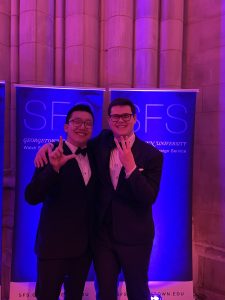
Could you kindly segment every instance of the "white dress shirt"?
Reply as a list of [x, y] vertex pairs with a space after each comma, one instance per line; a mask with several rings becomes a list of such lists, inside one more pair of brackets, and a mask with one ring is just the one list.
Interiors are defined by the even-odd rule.
[[89, 161], [87, 153], [84, 157], [82, 154], [80, 154], [76, 155], [75, 153], [78, 147], [74, 146], [74, 145], [67, 141], [65, 141], [66, 145], [68, 146], [71, 151], [71, 152], [75, 154], [75, 157], [78, 163], [78, 165], [82, 174], [85, 184], [86, 185], [87, 185], [91, 176], [91, 170]]

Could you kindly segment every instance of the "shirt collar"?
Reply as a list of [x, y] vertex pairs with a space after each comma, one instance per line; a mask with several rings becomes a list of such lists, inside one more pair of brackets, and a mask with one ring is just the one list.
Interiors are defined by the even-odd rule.
[[135, 139], [135, 136], [134, 131], [130, 137], [128, 137], [127, 141], [128, 139], [128, 142], [131, 146], [132, 147], [134, 143]]
[[65, 141], [66, 145], [68, 146], [72, 153], [75, 153], [78, 148], [78, 147], [67, 141]]

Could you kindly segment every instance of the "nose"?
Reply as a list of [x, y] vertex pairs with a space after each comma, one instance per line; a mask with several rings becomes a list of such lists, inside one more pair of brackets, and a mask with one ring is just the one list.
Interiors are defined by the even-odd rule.
[[120, 116], [117, 122], [118, 123], [125, 123], [125, 122], [121, 116]]

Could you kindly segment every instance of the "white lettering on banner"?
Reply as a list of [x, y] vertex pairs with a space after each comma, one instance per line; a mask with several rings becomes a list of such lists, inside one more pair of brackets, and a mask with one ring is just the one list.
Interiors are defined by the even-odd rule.
[[24, 144], [31, 143], [35, 143], [39, 144], [50, 143], [56, 141], [56, 139], [46, 138], [23, 138], [23, 140]]
[[[53, 100], [49, 102], [50, 101], [44, 100], [46, 101], [34, 100], [28, 100], [25, 105], [25, 113], [24, 124], [25, 128], [34, 131], [46, 129], [47, 126], [49, 126], [48, 130], [49, 128], [52, 132], [56, 127], [58, 120], [63, 118], [63, 122], [65, 119], [66, 115], [68, 111], [68, 106], [72, 104], [72, 102], [66, 101], [55, 101]], [[90, 103], [86, 101], [81, 101], [83, 102], [79, 102], [79, 103], [91, 105]], [[50, 112], [47, 108], [47, 103], [51, 105]], [[65, 106], [64, 108], [62, 107]]]
[[27, 102], [25, 106], [25, 111], [28, 115], [32, 116], [32, 120], [35, 116], [35, 118], [39, 118], [40, 120], [41, 125], [37, 127], [38, 126], [34, 127], [33, 128], [32, 124], [28, 124], [30, 123], [25, 119], [24, 120], [24, 124], [27, 129], [34, 130], [40, 130], [45, 128], [46, 124], [46, 118], [44, 116], [37, 113], [37, 109], [35, 109], [35, 112], [32, 112], [31, 107], [32, 109], [32, 105], [39, 104], [42, 109], [46, 111], [46, 106], [44, 102], [43, 101], [31, 100]]
[[[51, 104], [51, 110], [50, 115], [47, 111], [46, 102], [38, 100], [29, 100], [28, 102], [27, 100], [25, 107], [25, 111], [28, 117], [24, 119], [24, 124], [26, 128], [33, 131], [36, 130], [41, 130], [45, 128], [47, 124], [47, 116], [45, 116], [46, 111], [50, 116], [51, 114], [51, 125], [50, 129], [54, 131], [54, 121], [56, 117], [61, 119], [61, 117], [65, 118], [66, 114], [63, 114], [57, 113], [57, 104], [63, 105], [67, 105], [66, 110], [65, 108], [66, 112], [68, 110], [68, 106], [71, 102], [59, 101], [52, 101]], [[30, 121], [28, 121], [29, 117], [33, 116], [30, 119]], [[37, 122], [41, 124], [37, 126]]]
[[145, 142], [148, 143], [152, 145], [158, 149], [163, 153], [168, 154], [168, 153], [173, 154], [184, 154], [188, 153], [188, 142], [184, 141], [156, 141], [151, 140]]
[[178, 147], [180, 146], [185, 147], [187, 144], [187, 142], [183, 141], [145, 141], [148, 143], [152, 144], [154, 146], [178, 146]]
[[160, 116], [149, 116], [148, 114], [150, 109], [148, 108], [157, 107], [164, 107], [164, 105], [162, 104], [146, 104], [145, 109], [145, 133], [149, 132], [148, 131], [148, 120], [160, 120], [163, 118]]
[[53, 142], [58, 141], [58, 139], [48, 138], [23, 138], [23, 150], [30, 151], [38, 151], [43, 144], [50, 143], [55, 143]]
[[[188, 142], [182, 141], [167, 141], [169, 140], [161, 141], [156, 141], [151, 140], [145, 142], [148, 143], [156, 147], [162, 152], [166, 154], [170, 153], [173, 154], [186, 154], [187, 150]], [[48, 138], [24, 137], [23, 140], [23, 149], [26, 150], [36, 150], [36, 151], [44, 144], [49, 143], [53, 143], [59, 139]]]
[[[152, 293], [152, 298], [153, 300], [156, 294], [160, 296], [162, 300], [194, 300], [193, 293], [193, 282], [191, 281], [171, 282], [167, 281], [165, 282], [149, 282], [150, 289]], [[10, 282], [10, 296], [9, 300], [35, 300], [35, 282]], [[94, 282], [86, 282], [82, 300], [95, 300], [96, 295], [94, 286]], [[118, 300], [127, 300], [127, 296], [125, 284], [124, 282], [120, 282], [118, 289]], [[60, 296], [60, 300], [64, 300], [64, 294], [63, 289]]]
[[[164, 104], [149, 104], [144, 105], [144, 121], [142, 124], [138, 119], [138, 114], [143, 113], [138, 105], [135, 105], [137, 113], [137, 121], [135, 125], [135, 133], [142, 129], [142, 126], [144, 126], [144, 133], [147, 134], [151, 129], [154, 123], [152, 124], [150, 123], [156, 121], [161, 122], [166, 131], [173, 135], [175, 134], [177, 135], [182, 134], [186, 132], [188, 128], [188, 122], [183, 118], [179, 115], [187, 116], [188, 110], [184, 105], [175, 103], [171, 104], [167, 106]], [[47, 106], [47, 102], [38, 100], [28, 100], [25, 105], [25, 113], [24, 124], [25, 128], [34, 131], [46, 129], [47, 125], [52, 132], [57, 126], [58, 119], [65, 118], [68, 107], [71, 103], [67, 101], [56, 101], [52, 100], [49, 104], [51, 105], [50, 111], [48, 111]], [[51, 118], [48, 120], [49, 116]]]
[[52, 115], [51, 122], [51, 130], [54, 130], [54, 118], [59, 117], [64, 117], [65, 119], [66, 115], [67, 114], [59, 114], [55, 113], [55, 108], [57, 104], [65, 104], [69, 105], [71, 103], [69, 102], [60, 102], [52, 101], [52, 112], [51, 117]]
[[170, 128], [168, 123], [166, 123], [166, 127], [169, 132], [173, 134], [180, 134], [184, 133], [187, 129], [188, 125], [187, 127], [187, 122], [185, 120], [178, 117], [176, 117], [172, 114], [171, 109], [175, 107], [179, 107], [184, 110], [185, 114], [187, 114], [187, 110], [185, 106], [180, 104], [171, 104], [173, 105], [169, 105], [167, 109], [167, 113], [168, 117], [172, 118], [170, 119], [179, 120], [177, 121], [183, 123], [183, 129], [179, 130], [177, 130], [175, 131]]
[[[137, 119], [135, 126], [135, 132], [139, 131], [141, 124], [140, 126], [140, 121]], [[139, 106], [138, 106], [135, 104], [137, 114], [137, 116], [139, 112], [140, 114], [140, 110]]]
[[[188, 125], [188, 124], [186, 120], [177, 115], [179, 110], [179, 114], [183, 114], [186, 116], [188, 112], [186, 107], [183, 105], [175, 103], [170, 105], [169, 104], [167, 108], [165, 104], [146, 104], [144, 110], [145, 108], [144, 117], [144, 132], [147, 133], [149, 132], [149, 123], [154, 121], [158, 121], [163, 122], [163, 125], [168, 132], [172, 134], [182, 134], [187, 131]], [[138, 119], [135, 128], [135, 132], [138, 132], [141, 128], [141, 124], [139, 120]], [[136, 105], [135, 106], [137, 110], [137, 116], [141, 111], [140, 106]], [[172, 128], [171, 124], [176, 125], [176, 130]]]

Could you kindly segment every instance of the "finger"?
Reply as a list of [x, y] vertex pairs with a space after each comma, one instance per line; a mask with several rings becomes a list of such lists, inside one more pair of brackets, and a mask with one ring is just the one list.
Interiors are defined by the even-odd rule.
[[124, 150], [127, 148], [127, 144], [123, 136], [121, 136], [121, 142], [123, 151]]
[[48, 163], [46, 155], [48, 152], [48, 148], [50, 151], [51, 152], [52, 152], [54, 147], [54, 144], [52, 143], [47, 143], [49, 144], [44, 144], [40, 149], [39, 151], [41, 156], [42, 156], [43, 161], [45, 157], [46, 159], [46, 161], [44, 161]]
[[52, 149], [53, 151], [54, 145], [53, 143], [49, 143], [48, 146], [48, 148], [49, 146], [51, 150]]
[[40, 152], [41, 150], [42, 152], [40, 153], [46, 154], [44, 153], [48, 153], [48, 149], [51, 153], [53, 151], [54, 147], [55, 146], [51, 143], [50, 143], [46, 145], [46, 148], [41, 148]]
[[115, 143], [118, 150], [121, 151], [123, 150], [119, 142], [115, 137], [114, 139]]
[[57, 146], [61, 149], [63, 149], [63, 140], [62, 136], [60, 136], [59, 141], [59, 146]]
[[39, 163], [40, 167], [44, 167], [45, 164], [44, 161], [39, 159]]
[[65, 157], [65, 162], [67, 162], [67, 161], [72, 159], [77, 157], [76, 156], [75, 154], [71, 154], [66, 156]]
[[45, 144], [40, 148], [35, 157], [34, 163], [37, 168], [44, 167], [45, 164], [48, 164], [48, 160], [46, 155], [48, 152], [49, 149], [51, 152], [54, 146], [52, 143], [48, 143], [50, 144]]
[[53, 153], [52, 149], [50, 148], [52, 147], [48, 147], [47, 149], [49, 158], [52, 157]]
[[52, 157], [56, 158], [59, 158], [63, 153], [63, 140], [62, 136], [60, 136], [59, 141], [59, 143], [55, 150], [52, 152], [54, 152], [54, 156]]
[[39, 168], [44, 167], [44, 163], [42, 159], [39, 158], [38, 161]]
[[34, 160], [34, 164], [36, 168], [44, 167], [43, 166], [44, 164], [40, 158], [40, 157], [37, 153]]
[[59, 144], [58, 147], [53, 151], [58, 157], [62, 155], [63, 153], [63, 149]]
[[57, 148], [57, 152], [61, 155], [63, 154], [63, 146], [59, 145]]
[[34, 164], [36, 168], [39, 168], [39, 164], [37, 159], [35, 155], [34, 162]]
[[127, 149], [131, 149], [131, 144], [129, 140], [129, 138], [130, 137], [126, 136], [124, 137]]
[[40, 166], [38, 161], [35, 156], [34, 163], [35, 167], [37, 168], [41, 167]]
[[[44, 164], [48, 164], [48, 160], [46, 154], [46, 152], [41, 150], [40, 148], [39, 159], [39, 161], [42, 161], [43, 165], [42, 163], [42, 167]], [[48, 151], [52, 151], [52, 150], [49, 146], [47, 149], [47, 154], [48, 152]]]

